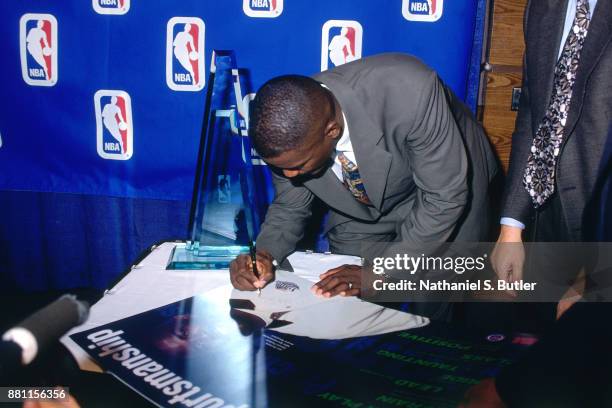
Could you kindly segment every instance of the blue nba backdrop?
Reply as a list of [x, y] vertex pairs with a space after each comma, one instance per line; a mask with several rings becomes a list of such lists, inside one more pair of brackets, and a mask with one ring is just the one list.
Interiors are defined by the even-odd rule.
[[[248, 122], [248, 104], [258, 86], [274, 76], [290, 73], [310, 75], [370, 55], [391, 51], [414, 54], [433, 68], [461, 99], [474, 94], [478, 84], [468, 82], [472, 56], [481, 54], [473, 39], [480, 36], [477, 14], [486, 0], [333, 0], [300, 1], [292, 0], [183, 0], [179, 2], [167, 0], [24, 0], [0, 2], [0, 42], [3, 62], [0, 67], [2, 105], [0, 124], [0, 212], [6, 221], [0, 220], [0, 239], [5, 251], [0, 251], [0, 268], [16, 275], [26, 265], [13, 258], [12, 245], [22, 245], [38, 235], [40, 239], [55, 240], [57, 236], [44, 237], [45, 229], [29, 218], [34, 208], [45, 222], [45, 194], [53, 194], [54, 211], [76, 195], [91, 200], [115, 200], [118, 211], [129, 218], [114, 220], [105, 213], [87, 210], [88, 222], [103, 218], [108, 224], [87, 239], [107, 239], [126, 249], [123, 260], [132, 258], [144, 248], [129, 247], [130, 233], [121, 232], [121, 226], [145, 221], [131, 210], [135, 202], [147, 208], [147, 213], [177, 211], [176, 203], [191, 200], [212, 49], [234, 49], [240, 67], [248, 69], [250, 81], [245, 86], [242, 105], [236, 107]], [[272, 193], [265, 163], [255, 157], [253, 163], [258, 176], [266, 180], [268, 201]], [[84, 237], [67, 234], [46, 254], [63, 251], [60, 242], [70, 249], [70, 242], [81, 242]], [[78, 269], [100, 255], [97, 249], [88, 255], [72, 254], [72, 261]], [[109, 263], [101, 274], [116, 275], [122, 267]], [[167, 235], [164, 225], [157, 225], [151, 236], [163, 238]], [[26, 194], [36, 194], [38, 204], [21, 205]], [[75, 210], [72, 204], [65, 209], [66, 220], [71, 218]], [[107, 279], [97, 276], [94, 285], [104, 285]], [[61, 274], [59, 263], [47, 274]], [[92, 278], [81, 278], [80, 285], [92, 284]]]

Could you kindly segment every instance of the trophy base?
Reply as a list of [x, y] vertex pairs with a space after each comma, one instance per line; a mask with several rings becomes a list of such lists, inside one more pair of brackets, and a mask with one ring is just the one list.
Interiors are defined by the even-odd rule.
[[172, 252], [166, 268], [168, 270], [211, 270], [228, 269], [231, 261], [241, 254], [249, 253], [249, 246], [230, 245], [222, 246], [201, 246], [197, 243], [180, 243], [175, 246]]

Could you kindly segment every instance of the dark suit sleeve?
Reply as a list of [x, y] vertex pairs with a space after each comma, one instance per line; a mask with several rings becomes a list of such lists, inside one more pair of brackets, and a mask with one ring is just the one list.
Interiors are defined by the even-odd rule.
[[264, 223], [262, 224], [261, 231], [257, 238], [256, 243], [258, 249], [266, 250], [280, 263], [294, 250], [297, 244], [304, 234], [306, 221], [311, 217], [311, 208], [314, 196], [308, 189], [302, 186], [293, 184], [289, 179], [272, 171], [272, 175], [275, 191], [275, 196], [267, 211]]
[[[524, 60], [523, 67], [523, 81], [518, 113], [515, 125], [515, 130], [512, 136], [512, 143], [509, 168], [504, 195], [501, 216], [513, 218], [525, 224], [527, 224], [533, 212], [533, 208], [531, 199], [524, 187], [522, 179], [533, 139], [531, 107], [530, 103], [529, 86], [526, 64], [526, 60]], [[524, 29], [526, 33], [527, 25], [528, 13], [526, 10]]]
[[410, 165], [413, 170], [413, 178], [417, 188], [415, 203], [412, 210], [401, 225], [400, 238], [404, 245], [415, 246], [427, 242], [444, 242], [449, 238], [466, 205], [468, 196], [467, 173], [468, 166], [465, 148], [461, 134], [446, 98], [443, 85], [435, 73], [431, 71], [422, 89], [415, 117], [415, 125], [405, 140]]

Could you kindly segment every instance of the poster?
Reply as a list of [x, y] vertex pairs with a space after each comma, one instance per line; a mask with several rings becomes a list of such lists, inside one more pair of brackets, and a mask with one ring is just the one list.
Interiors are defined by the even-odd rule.
[[159, 407], [281, 407], [318, 406], [362, 408], [385, 407], [455, 407], [469, 387], [483, 378], [494, 376], [499, 369], [511, 363], [534, 339], [526, 335], [510, 336], [499, 334], [472, 336], [444, 324], [432, 324], [412, 329], [378, 335], [341, 339], [317, 339], [277, 331], [292, 324], [280, 312], [265, 320], [247, 311], [246, 301], [208, 295], [194, 297], [80, 333], [73, 334], [71, 338], [85, 350], [108, 372]]

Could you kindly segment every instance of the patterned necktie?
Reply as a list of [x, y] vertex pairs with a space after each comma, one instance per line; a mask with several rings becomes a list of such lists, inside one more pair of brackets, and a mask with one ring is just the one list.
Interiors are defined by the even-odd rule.
[[337, 156], [341, 164], [343, 179], [343, 183], [348, 189], [358, 202], [368, 205], [372, 205], [366, 193], [358, 168], [358, 166], [346, 157], [343, 152], [339, 152]]
[[555, 167], [563, 140], [563, 135], [572, 96], [572, 92], [582, 48], [588, 31], [589, 21], [589, 7], [588, 0], [578, 0], [576, 14], [559, 59], [555, 67], [553, 91], [544, 117], [538, 128], [533, 141], [523, 179], [523, 184], [530, 196], [536, 209], [543, 205], [554, 192], [555, 188]]

